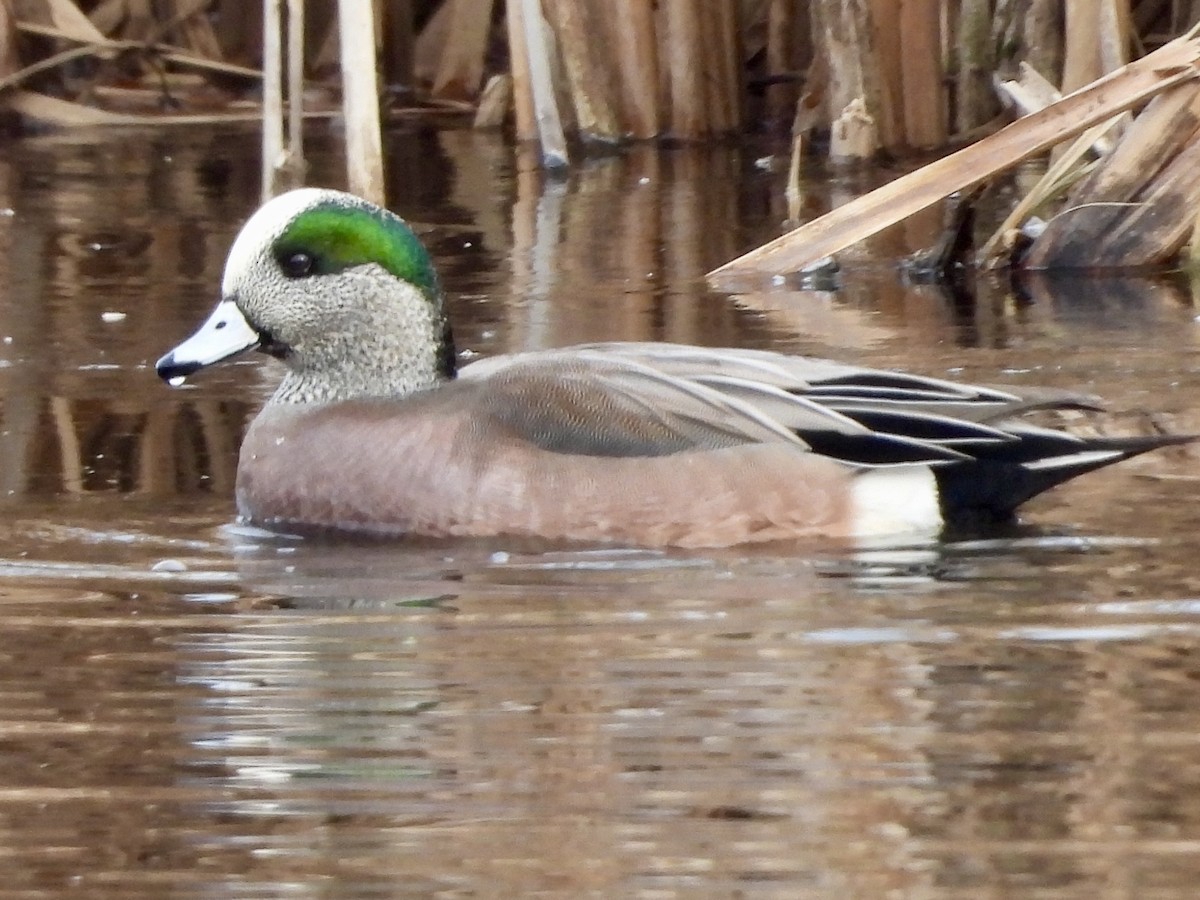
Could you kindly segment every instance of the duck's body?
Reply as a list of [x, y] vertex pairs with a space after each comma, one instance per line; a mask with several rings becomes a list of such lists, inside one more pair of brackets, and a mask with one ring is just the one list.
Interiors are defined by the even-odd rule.
[[[238, 467], [238, 507], [247, 518], [269, 524], [312, 524], [380, 533], [449, 536], [527, 535], [557, 539], [622, 542], [648, 546], [717, 546], [811, 535], [849, 536], [858, 532], [845, 470], [823, 458], [799, 463], [798, 454], [783, 444], [756, 444], [738, 448], [686, 451], [658, 457], [589, 457], [543, 449], [503, 429], [486, 442], [477, 438], [478, 426], [463, 414], [424, 416], [424, 404], [352, 401], [338, 407], [270, 409], [252, 424], [242, 451], [248, 463]], [[896, 533], [936, 527], [936, 519], [898, 523], [886, 530]], [[288, 453], [303, 453], [305, 475], [298, 479]], [[374, 425], [395, 436], [384, 445], [374, 439]]]
[[850, 537], [934, 532], [947, 520], [967, 514], [1003, 518], [1031, 496], [1078, 474], [1184, 438], [1085, 439], [1021, 422], [1031, 408], [1083, 406], [1077, 398], [1046, 394], [1032, 400], [994, 389], [760, 351], [717, 350], [668, 344], [602, 344], [487, 359], [456, 370], [437, 283], [425, 252], [401, 220], [357, 198], [331, 191], [301, 190], [270, 201], [247, 223], [230, 253], [222, 304], [197, 334], [159, 362], [159, 372], [170, 380], [255, 345], [283, 359], [290, 368], [277, 393], [253, 422], [242, 445], [237, 490], [240, 514], [254, 522], [447, 536], [515, 535], [660, 546], [718, 546], [810, 536]]
[[[240, 512], [254, 520], [437, 535], [480, 536], [499, 533], [651, 545], [710, 546], [818, 535], [843, 536], [882, 531], [893, 533], [936, 528], [940, 519], [927, 466], [861, 469], [813, 453], [794, 435], [748, 404], [677, 376], [668, 376], [601, 346], [494, 359], [464, 368], [456, 380], [400, 398], [374, 398], [327, 404], [269, 404], [253, 423], [244, 441], [238, 483]], [[885, 481], [898, 491], [914, 481], [922, 497], [867, 518], [870, 499], [854, 486]]]

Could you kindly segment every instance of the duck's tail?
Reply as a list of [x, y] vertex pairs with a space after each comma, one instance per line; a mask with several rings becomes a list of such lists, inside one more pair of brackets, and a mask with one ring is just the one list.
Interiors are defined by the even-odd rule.
[[990, 520], [1001, 521], [1011, 518], [1018, 506], [1041, 493], [1078, 476], [1159, 448], [1189, 443], [1197, 439], [1198, 435], [1161, 435], [1126, 437], [1080, 437], [1034, 426], [1018, 425], [1004, 429], [1019, 440], [974, 450], [972, 458], [934, 467], [943, 517], [949, 522]]

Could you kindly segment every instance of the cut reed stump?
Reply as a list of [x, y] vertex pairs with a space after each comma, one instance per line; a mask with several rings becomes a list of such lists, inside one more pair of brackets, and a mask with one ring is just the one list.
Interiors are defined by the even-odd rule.
[[869, 159], [880, 148], [881, 140], [890, 145], [899, 145], [900, 137], [892, 126], [892, 108], [885, 99], [880, 80], [880, 58], [874, 54], [871, 32], [877, 19], [872, 16], [869, 0], [813, 0], [814, 39], [824, 68], [829, 74], [824, 100], [826, 120], [832, 123], [829, 157], [836, 164], [849, 164]]
[[490, 78], [481, 95], [473, 122], [473, 127], [482, 130], [497, 129], [502, 127], [512, 106], [513, 92], [511, 75], [495, 75]]

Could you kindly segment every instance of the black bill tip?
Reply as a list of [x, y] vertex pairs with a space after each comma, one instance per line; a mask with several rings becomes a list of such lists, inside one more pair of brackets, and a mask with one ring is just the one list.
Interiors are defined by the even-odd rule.
[[194, 360], [176, 361], [174, 350], [160, 358], [155, 365], [156, 372], [160, 378], [173, 386], [178, 386], [186, 378], [204, 366], [199, 362]]

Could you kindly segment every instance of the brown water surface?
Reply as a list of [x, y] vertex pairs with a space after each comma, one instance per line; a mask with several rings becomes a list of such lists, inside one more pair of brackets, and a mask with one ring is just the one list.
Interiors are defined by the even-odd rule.
[[[214, 301], [226, 245], [257, 197], [257, 140], [250, 131], [41, 136], [8, 144], [0, 168], [0, 834], [0, 895], [7, 897], [1113, 897], [1192, 897], [1200, 877], [1200, 577], [1195, 453], [1165, 451], [1086, 478], [1032, 504], [1020, 528], [950, 538], [935, 547], [860, 549], [815, 544], [702, 554], [535, 546], [508, 541], [371, 543], [270, 535], [234, 524], [232, 480], [241, 428], [278, 376], [274, 363], [253, 357], [207, 372], [173, 392], [154, 379], [152, 361], [190, 331]], [[782, 179], [749, 148], [659, 151], [639, 148], [579, 165], [565, 180], [547, 180], [496, 139], [467, 132], [411, 130], [388, 139], [393, 205], [425, 235], [446, 277], [460, 348], [474, 355], [600, 339], [660, 339], [779, 348], [1003, 384], [1071, 385], [1109, 397], [1118, 427], [1146, 427], [1145, 408], [1166, 428], [1200, 430], [1196, 314], [1186, 285], [1158, 281], [1032, 283], [1021, 292], [984, 282], [974, 302], [899, 282], [888, 260], [927, 239], [937, 217], [850, 255], [840, 289], [820, 294], [780, 285], [732, 298], [706, 293], [699, 275], [780, 228]], [[845, 176], [814, 183], [806, 214], [864, 188]], [[313, 183], [339, 184], [332, 138], [315, 136]]]

